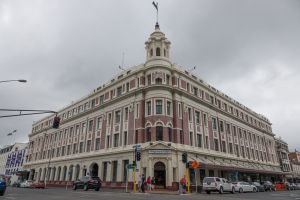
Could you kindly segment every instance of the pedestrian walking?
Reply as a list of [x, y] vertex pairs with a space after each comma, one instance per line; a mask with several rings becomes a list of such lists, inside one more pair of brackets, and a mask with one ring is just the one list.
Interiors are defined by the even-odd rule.
[[150, 176], [148, 176], [146, 183], [147, 181], [147, 190], [151, 191], [152, 189], [151, 181], [152, 181]]
[[151, 182], [152, 190], [156, 189], [155, 188], [156, 180], [154, 176], [153, 175]]
[[142, 181], [141, 184], [141, 190], [144, 194], [145, 190], [145, 178], [144, 174], [142, 174], [141, 181]]
[[185, 194], [186, 192], [186, 181], [185, 174], [180, 181], [179, 189], [179, 193], [181, 194]]

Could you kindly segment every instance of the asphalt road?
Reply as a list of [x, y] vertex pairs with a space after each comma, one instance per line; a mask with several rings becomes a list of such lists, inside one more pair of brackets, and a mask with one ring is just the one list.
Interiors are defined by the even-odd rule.
[[108, 200], [126, 200], [124, 199], [133, 200], [178, 200], [184, 200], [182, 199], [191, 200], [200, 200], [198, 199], [205, 200], [258, 200], [300, 200], [300, 190], [295, 191], [273, 192], [249, 193], [237, 194], [223, 194], [213, 193], [209, 195], [207, 194], [195, 194], [195, 193], [188, 195], [161, 194], [151, 194], [147, 193], [143, 194], [139, 193], [125, 193], [121, 190], [103, 190], [98, 192], [90, 190], [91, 191], [86, 191], [80, 190], [74, 191], [70, 189], [66, 190], [62, 188], [38, 189], [14, 188], [9, 187], [3, 197], [0, 197], [1, 200], [54, 200], [58, 200], [62, 199], [67, 200], [80, 200], [85, 199], [91, 200], [95, 199]]

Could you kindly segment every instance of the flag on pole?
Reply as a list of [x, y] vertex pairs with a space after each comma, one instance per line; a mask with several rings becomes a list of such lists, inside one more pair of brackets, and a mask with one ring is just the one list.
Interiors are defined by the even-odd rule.
[[153, 1], [152, 3], [158, 12], [158, 3], [156, 3]]
[[7, 136], [12, 136], [12, 133], [8, 133]]

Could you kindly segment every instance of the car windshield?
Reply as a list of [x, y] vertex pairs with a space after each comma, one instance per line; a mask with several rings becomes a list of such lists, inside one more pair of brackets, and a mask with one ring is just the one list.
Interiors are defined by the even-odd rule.
[[83, 181], [87, 181], [91, 178], [88, 176], [84, 176], [79, 180]]
[[94, 180], [100, 180], [100, 178], [98, 177], [90, 177]]
[[257, 182], [253, 182], [253, 185], [258, 186], [259, 186], [261, 185]]
[[203, 182], [207, 183], [208, 182], [215, 182], [215, 179], [211, 177], [208, 177], [204, 178]]

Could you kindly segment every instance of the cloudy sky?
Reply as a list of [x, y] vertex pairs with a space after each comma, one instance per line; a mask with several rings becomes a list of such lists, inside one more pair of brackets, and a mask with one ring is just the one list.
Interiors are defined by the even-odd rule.
[[[18, 0], [0, 0], [0, 80], [17, 79], [27, 79], [28, 83], [0, 83], [0, 108], [23, 109], [38, 109], [57, 110], [84, 96], [119, 72], [118, 66], [122, 63], [122, 54], [126, 55], [123, 63], [126, 68], [143, 63], [145, 59], [144, 43], [154, 28], [156, 16], [151, 0], [129, 0], [125, 1], [109, 0], [105, 1], [91, 0]], [[159, 19], [161, 29], [172, 43], [171, 57], [172, 61], [186, 68], [197, 67], [193, 73], [253, 110], [268, 117], [273, 124], [273, 132], [288, 142], [290, 149], [300, 148], [300, 65], [300, 1], [253, 0], [249, 1], [231, 0], [220, 1], [216, 0], [160, 0], [159, 5]], [[0, 146], [16, 141], [21, 142], [27, 141], [33, 121], [44, 116], [27, 116], [23, 117], [0, 118]], [[7, 133], [17, 129], [15, 137], [6, 137]]]

